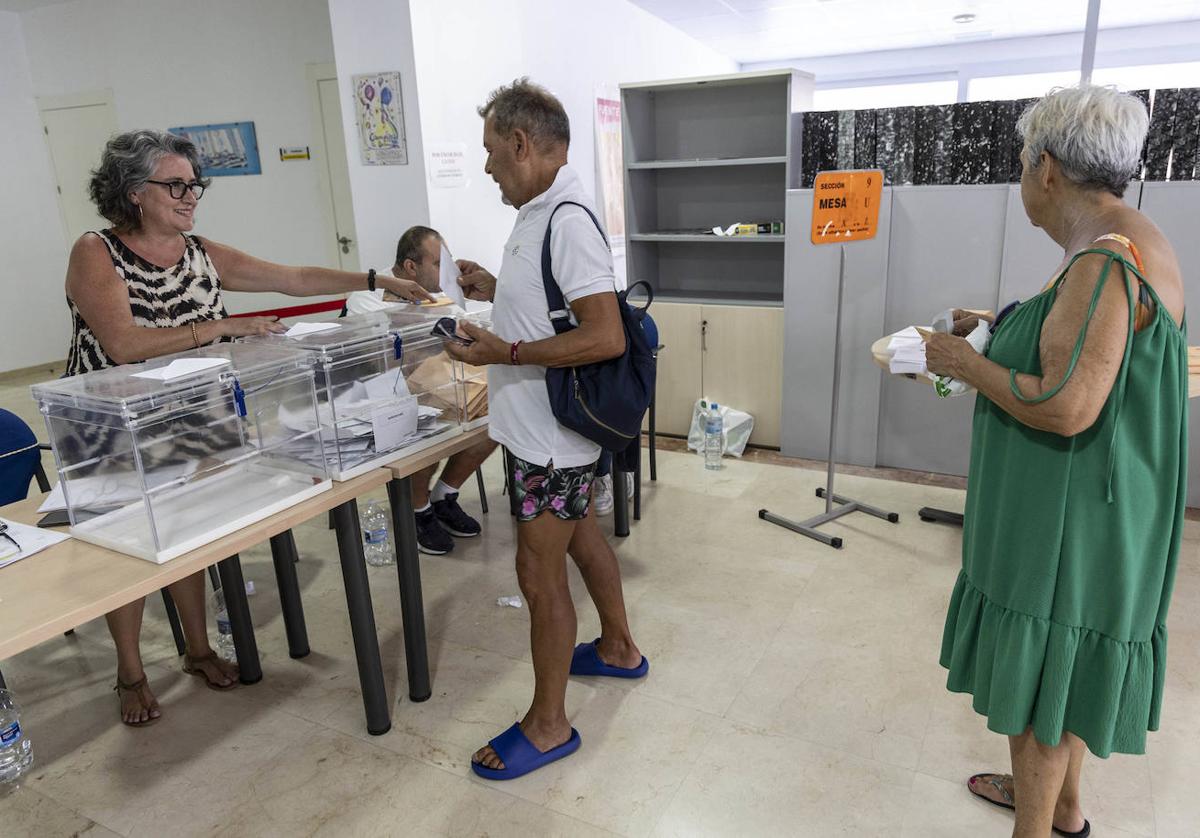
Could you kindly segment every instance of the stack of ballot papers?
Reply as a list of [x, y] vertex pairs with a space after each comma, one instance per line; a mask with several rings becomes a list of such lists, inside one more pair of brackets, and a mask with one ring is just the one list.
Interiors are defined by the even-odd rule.
[[926, 373], [925, 342], [915, 327], [911, 326], [891, 336], [888, 345], [888, 350], [891, 354], [889, 361], [889, 371], [894, 374], [910, 374], [921, 375]]
[[[273, 445], [275, 452], [306, 462], [319, 465], [323, 456], [326, 467], [334, 471], [343, 470], [374, 458], [381, 453], [376, 446], [376, 418], [380, 411], [414, 399], [401, 370], [397, 368], [373, 377], [352, 383], [335, 396], [332, 403], [325, 401], [318, 403], [316, 411], [291, 411], [281, 404], [278, 412], [280, 424], [300, 435]], [[418, 404], [416, 429], [394, 446], [388, 446], [386, 450], [403, 447], [452, 427], [450, 423], [441, 419], [442, 410], [435, 406]], [[319, 427], [324, 444], [324, 451], [316, 451], [309, 438]]]

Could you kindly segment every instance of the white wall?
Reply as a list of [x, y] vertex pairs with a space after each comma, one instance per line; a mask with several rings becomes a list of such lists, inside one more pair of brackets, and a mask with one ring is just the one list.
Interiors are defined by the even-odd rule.
[[[319, 160], [280, 162], [279, 146], [311, 146], [314, 124], [305, 65], [334, 61], [325, 0], [206, 0], [202, 5], [188, 0], [79, 0], [30, 10], [22, 15], [35, 96], [58, 95], [111, 87], [120, 130], [239, 121], [254, 121], [263, 174], [215, 178], [197, 211], [196, 232], [269, 260], [285, 263], [336, 266], [328, 199], [321, 194], [318, 177]], [[230, 295], [227, 304], [235, 311], [259, 309], [290, 301], [280, 295]]]
[[[546, 86], [563, 101], [572, 125], [570, 160], [594, 197], [593, 107], [597, 85], [734, 72], [737, 64], [625, 0], [566, 0], [549, 4], [541, 0], [512, 0], [504, 4], [483, 0], [411, 0], [417, 74], [422, 116], [421, 133], [426, 143], [461, 142], [466, 145], [470, 185], [464, 189], [429, 189], [429, 223], [442, 232], [456, 257], [473, 259], [494, 270], [498, 269], [501, 251], [513, 224], [515, 211], [501, 204], [498, 188], [483, 171], [482, 122], [475, 111], [491, 90], [524, 74]], [[400, 228], [423, 219], [396, 219]]]
[[[386, 272], [393, 264], [398, 237], [409, 225], [428, 222], [429, 208], [426, 193], [421, 121], [423, 98], [416, 81], [408, 0], [329, 0], [329, 13], [340, 88], [350, 182], [361, 267]], [[408, 165], [364, 165], [361, 160], [355, 110], [351, 96], [352, 76], [357, 74], [400, 71], [408, 157]]]
[[0, 289], [5, 304], [0, 305], [0, 372], [65, 359], [71, 331], [64, 294], [64, 270], [67, 251], [57, 202], [51, 164], [35, 102], [19, 15], [0, 11], [0, 225]]

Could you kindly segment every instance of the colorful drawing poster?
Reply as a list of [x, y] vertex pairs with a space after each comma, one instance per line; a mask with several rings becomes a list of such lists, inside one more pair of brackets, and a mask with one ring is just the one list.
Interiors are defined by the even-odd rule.
[[625, 258], [625, 229], [622, 158], [621, 105], [618, 91], [610, 85], [599, 85], [596, 90], [594, 118], [596, 181], [596, 204], [609, 237], [614, 263], [614, 270], [619, 288], [627, 286]]
[[400, 77], [399, 72], [383, 72], [353, 76], [353, 90], [358, 128], [361, 158], [364, 165], [406, 165], [408, 161]]

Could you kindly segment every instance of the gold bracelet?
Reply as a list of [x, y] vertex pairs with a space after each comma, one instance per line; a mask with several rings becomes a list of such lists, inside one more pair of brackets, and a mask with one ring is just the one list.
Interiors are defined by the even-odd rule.
[[201, 344], [198, 335], [197, 327], [194, 321], [190, 325], [194, 344], [195, 348], [200, 348]]

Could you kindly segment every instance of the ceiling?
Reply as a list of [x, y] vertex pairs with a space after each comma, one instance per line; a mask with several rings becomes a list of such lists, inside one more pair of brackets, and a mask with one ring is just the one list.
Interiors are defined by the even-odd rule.
[[[974, 40], [1010, 38], [1079, 31], [1085, 27], [1088, 0], [856, 0], [630, 0], [642, 8], [729, 57], [744, 63], [950, 44]], [[1101, 28], [1108, 28], [1200, 19], [1200, 0], [1101, 0]], [[971, 23], [954, 23], [953, 16], [966, 13], [977, 16]]]

